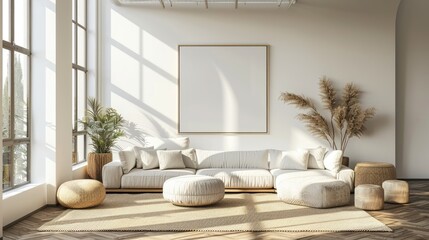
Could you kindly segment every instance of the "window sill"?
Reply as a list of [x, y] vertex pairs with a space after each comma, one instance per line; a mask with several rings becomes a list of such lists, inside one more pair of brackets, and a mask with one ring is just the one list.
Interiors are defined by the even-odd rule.
[[81, 169], [87, 166], [87, 161], [86, 161], [79, 163], [72, 166], [72, 171], [76, 171]]
[[9, 191], [3, 193], [3, 200], [7, 199], [11, 197], [13, 197], [22, 193], [30, 190], [41, 186], [45, 184], [43, 183], [30, 183], [15, 189], [13, 189]]

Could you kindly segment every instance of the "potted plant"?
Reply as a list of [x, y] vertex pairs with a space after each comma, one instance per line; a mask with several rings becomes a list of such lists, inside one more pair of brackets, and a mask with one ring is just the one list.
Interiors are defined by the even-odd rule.
[[[323, 107], [329, 111], [329, 116], [328, 120], [321, 114], [309, 98], [304, 96], [286, 92], [282, 92], [280, 96], [281, 101], [294, 105], [298, 108], [308, 110], [307, 112], [298, 114], [298, 119], [304, 122], [310, 133], [327, 141], [332, 149], [339, 149], [344, 153], [351, 138], [355, 137], [359, 137], [363, 135], [366, 129], [365, 124], [367, 121], [375, 116], [375, 107], [365, 109], [361, 106], [360, 101], [361, 91], [352, 82], [345, 85], [341, 98], [337, 98], [337, 94], [331, 81], [324, 76], [319, 82], [320, 94]], [[348, 157], [342, 161], [348, 164]]]
[[88, 158], [87, 171], [89, 176], [100, 181], [102, 180], [101, 172], [104, 165], [112, 161], [112, 157], [111, 148], [115, 146], [118, 138], [124, 135], [124, 131], [122, 129], [124, 122], [123, 118], [114, 108], [104, 108], [95, 98], [88, 98], [88, 109], [84, 118], [80, 121], [84, 126], [91, 140], [91, 144], [93, 148], [93, 152], [88, 153]]

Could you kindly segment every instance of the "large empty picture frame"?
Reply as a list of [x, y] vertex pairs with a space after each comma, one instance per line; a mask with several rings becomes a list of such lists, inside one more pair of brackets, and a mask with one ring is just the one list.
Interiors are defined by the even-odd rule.
[[269, 46], [265, 45], [179, 45], [179, 110], [178, 129], [179, 133], [268, 133], [268, 91], [269, 87], [268, 72], [268, 66]]

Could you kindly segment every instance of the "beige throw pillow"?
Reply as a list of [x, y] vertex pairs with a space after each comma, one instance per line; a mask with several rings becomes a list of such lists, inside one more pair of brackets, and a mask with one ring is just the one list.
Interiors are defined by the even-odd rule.
[[182, 156], [183, 161], [186, 167], [186, 168], [190, 168], [195, 169], [197, 168], [197, 160], [196, 153], [195, 149], [191, 148], [189, 149], [181, 150]]
[[185, 165], [182, 158], [182, 154], [180, 150], [158, 150], [157, 153], [158, 158], [159, 162], [159, 167], [161, 170], [166, 169], [181, 169], [185, 168]]
[[119, 158], [121, 162], [123, 173], [129, 173], [136, 165], [136, 156], [133, 147], [130, 147], [118, 152]]
[[323, 161], [324, 161], [324, 157], [327, 151], [327, 149], [322, 147], [317, 147], [319, 148], [308, 149], [309, 153], [308, 168], [315, 169], [325, 169]]
[[140, 170], [143, 166], [142, 159], [141, 160], [141, 155], [140, 151], [145, 150], [153, 150], [153, 147], [145, 147], [135, 146], [134, 149], [134, 151], [136, 159], [136, 168], [140, 168]]
[[282, 152], [281, 161], [281, 169], [294, 170], [307, 170], [309, 152], [306, 150], [298, 150], [296, 151], [286, 151]]
[[342, 164], [342, 156], [343, 152], [340, 150], [333, 150], [335, 151], [328, 152], [325, 157], [324, 160], [324, 165], [327, 170], [329, 170], [334, 173], [338, 173], [341, 168]]
[[159, 161], [157, 155], [156, 150], [139, 150], [138, 158], [137, 159], [137, 163], [141, 164], [142, 168], [145, 169], [151, 169], [158, 168], [159, 166]]

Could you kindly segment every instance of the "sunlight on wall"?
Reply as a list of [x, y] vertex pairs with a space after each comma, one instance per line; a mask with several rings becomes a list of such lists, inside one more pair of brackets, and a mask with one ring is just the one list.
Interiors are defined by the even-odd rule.
[[138, 26], [112, 9], [111, 12], [111, 38], [126, 47], [130, 50], [137, 54], [140, 54], [140, 30]]
[[305, 129], [300, 129], [295, 127], [291, 129], [289, 139], [290, 146], [288, 146], [288, 149], [308, 148], [319, 147], [317, 146], [329, 147], [329, 144], [326, 142], [322, 142], [322, 139], [317, 138], [309, 134]]
[[46, 12], [45, 13], [45, 21], [46, 25], [45, 34], [45, 56], [46, 60], [48, 60], [52, 63], [56, 63], [56, 52], [55, 29], [56, 23], [55, 25], [56, 18], [55, 14], [52, 10], [45, 8]]
[[238, 112], [239, 112], [237, 100], [234, 90], [230, 84], [230, 80], [227, 77], [218, 66], [216, 66], [217, 72], [219, 76], [220, 83], [222, 87], [222, 92], [223, 96], [219, 96], [220, 101], [222, 101], [223, 109], [223, 127], [224, 131], [233, 131], [234, 129], [238, 129], [238, 117], [239, 119]]
[[144, 59], [148, 61], [172, 77], [177, 78], [177, 59], [178, 57], [177, 50], [170, 47], [159, 39], [155, 37], [147, 31], [143, 30], [142, 33], [142, 38], [143, 42], [142, 43], [143, 51], [142, 55]]
[[139, 93], [141, 77], [140, 69], [140, 65], [138, 60], [127, 54], [123, 51], [114, 46], [111, 46], [111, 83], [119, 88], [134, 98], [140, 99], [140, 95]]
[[55, 107], [56, 100], [56, 96], [51, 93], [55, 93], [56, 84], [55, 79], [55, 73], [52, 69], [46, 68], [45, 72], [46, 80], [46, 92], [50, 93], [52, 94], [46, 94], [45, 97], [45, 103], [51, 103], [46, 105], [45, 118], [46, 123], [45, 128], [45, 133], [46, 145], [55, 148], [56, 144], [55, 145], [56, 141], [55, 134], [56, 136], [54, 124], [56, 120], [55, 118], [56, 106]]

